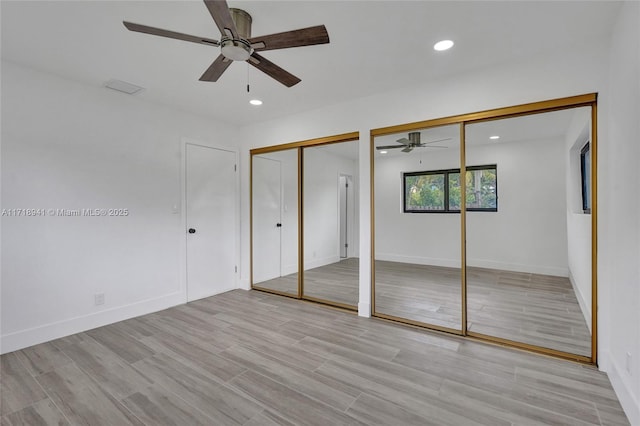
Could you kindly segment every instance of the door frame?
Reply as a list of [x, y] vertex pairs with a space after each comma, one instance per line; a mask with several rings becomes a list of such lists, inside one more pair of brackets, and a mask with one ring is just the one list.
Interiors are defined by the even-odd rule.
[[347, 250], [345, 250], [346, 256], [344, 260], [354, 256], [350, 255], [354, 249], [353, 235], [355, 227], [355, 187], [353, 174], [346, 172], [338, 172], [338, 225], [339, 255], [340, 259], [343, 259], [341, 255], [342, 244], [341, 237], [341, 231], [342, 207], [343, 201], [340, 192], [341, 183], [340, 180], [343, 176], [348, 186], [346, 190], [346, 208], [345, 221]]
[[186, 153], [187, 145], [192, 145], [226, 151], [234, 154], [236, 168], [235, 183], [234, 224], [234, 240], [235, 248], [234, 259], [236, 267], [236, 271], [233, 284], [233, 288], [238, 288], [239, 276], [241, 270], [240, 259], [240, 222], [239, 218], [240, 208], [240, 185], [239, 152], [237, 148], [216, 143], [187, 137], [180, 137], [180, 169], [179, 174], [180, 196], [180, 202], [173, 205], [172, 214], [180, 214], [180, 227], [182, 234], [180, 241], [179, 258], [180, 256], [180, 291], [184, 297], [185, 303], [188, 303], [187, 258], [187, 198], [187, 158]]

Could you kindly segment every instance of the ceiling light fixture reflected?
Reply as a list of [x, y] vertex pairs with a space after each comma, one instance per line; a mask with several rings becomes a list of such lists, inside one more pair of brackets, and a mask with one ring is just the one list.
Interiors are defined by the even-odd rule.
[[434, 50], [439, 51], [444, 51], [449, 49], [454, 46], [454, 42], [450, 40], [441, 40], [434, 45]]
[[489, 139], [494, 140], [496, 140], [500, 138], [500, 136], [496, 135], [492, 136], [490, 136]]
[[249, 101], [250, 104], [256, 106], [262, 105], [264, 103], [261, 100], [257, 99], [253, 99]]
[[378, 152], [380, 152], [380, 154], [387, 154], [388, 151], [384, 150], [382, 150]]

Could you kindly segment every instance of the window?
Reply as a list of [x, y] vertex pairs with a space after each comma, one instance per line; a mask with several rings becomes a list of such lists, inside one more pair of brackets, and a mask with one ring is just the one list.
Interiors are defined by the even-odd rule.
[[582, 147], [580, 155], [581, 175], [582, 197], [582, 208], [584, 213], [590, 213], [591, 199], [591, 180], [590, 176], [591, 170], [590, 143], [588, 142]]
[[[461, 189], [459, 169], [445, 170], [403, 173], [404, 195], [403, 212], [408, 213], [448, 213], [460, 211]], [[486, 166], [471, 166], [466, 168], [466, 211], [497, 211], [497, 165], [488, 165]]]

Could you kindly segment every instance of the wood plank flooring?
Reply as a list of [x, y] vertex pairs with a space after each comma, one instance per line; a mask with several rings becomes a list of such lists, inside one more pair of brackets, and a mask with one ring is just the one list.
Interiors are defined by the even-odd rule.
[[[591, 356], [591, 336], [568, 278], [534, 274], [467, 267], [467, 307], [468, 329], [475, 332], [585, 356]], [[457, 268], [410, 264], [377, 260], [376, 265], [375, 306], [376, 312], [429, 324], [461, 330], [461, 270]], [[358, 279], [358, 258], [349, 258], [336, 263], [305, 271], [304, 295], [317, 298], [357, 306], [359, 294]], [[297, 295], [297, 273], [259, 284], [263, 287]]]
[[[572, 287], [568, 278], [544, 275], [467, 267], [467, 326], [470, 331], [576, 354], [591, 356], [591, 336]], [[459, 330], [461, 325], [460, 269], [435, 266], [382, 261], [376, 261], [376, 288], [375, 300], [377, 312]]]
[[629, 425], [606, 375], [592, 367], [439, 334], [377, 319], [364, 318], [324, 306], [255, 291], [234, 291], [2, 355], [0, 425], [14, 425], [346, 425]]

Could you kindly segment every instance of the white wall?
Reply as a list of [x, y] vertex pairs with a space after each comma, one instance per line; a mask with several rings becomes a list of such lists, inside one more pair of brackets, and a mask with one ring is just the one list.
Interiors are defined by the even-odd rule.
[[[9, 63], [2, 62], [2, 208], [65, 209], [127, 208], [130, 214], [125, 217], [2, 217], [2, 352], [8, 351], [185, 302], [186, 296], [181, 270], [180, 242], [182, 237], [180, 210], [180, 137], [186, 137], [228, 145], [237, 129], [172, 109], [143, 102], [136, 98], [104, 88], [76, 83]], [[95, 293], [105, 293], [105, 305], [94, 306]]]
[[607, 60], [609, 67], [608, 87], [603, 91], [600, 114], [602, 125], [599, 132], [599, 170], [598, 193], [599, 219], [598, 246], [599, 264], [598, 285], [599, 291], [600, 347], [603, 362], [601, 367], [607, 371], [632, 425], [640, 425], [640, 216], [638, 159], [640, 152], [640, 2], [625, 2], [616, 23], [609, 56]]
[[[340, 174], [357, 176], [357, 162], [329, 152], [323, 147], [304, 150], [304, 240], [305, 270], [340, 261], [339, 242], [339, 194], [338, 183]], [[357, 191], [354, 181], [353, 190]]]
[[[564, 169], [564, 140], [529, 140], [520, 142], [488, 144], [468, 147], [467, 152], [467, 165], [497, 164], [498, 212], [467, 212], [467, 262], [470, 266], [562, 276], [568, 276], [567, 257]], [[424, 156], [414, 155], [376, 156], [375, 167], [376, 244], [376, 259], [460, 268], [460, 215], [439, 213], [406, 214], [402, 212], [402, 172], [438, 170], [459, 168], [459, 149], [429, 151]]]
[[498, 212], [467, 212], [467, 257], [469, 265], [497, 269], [568, 277], [567, 254], [566, 194], [564, 163], [564, 141], [560, 139], [549, 139], [492, 144], [468, 148], [466, 157], [468, 165], [497, 164]]

